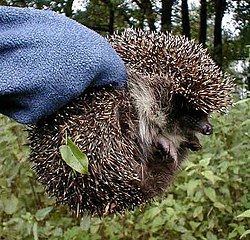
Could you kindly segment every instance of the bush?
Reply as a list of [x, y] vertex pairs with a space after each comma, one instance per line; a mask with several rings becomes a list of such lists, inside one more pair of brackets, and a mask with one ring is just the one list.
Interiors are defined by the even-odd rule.
[[44, 193], [43, 188], [36, 180], [28, 160], [29, 148], [25, 146], [26, 134], [23, 127], [3, 116], [0, 117], [0, 147], [1, 151], [0, 162], [0, 239], [77, 239], [81, 240], [90, 239], [148, 239], [152, 240], [175, 239], [187, 240], [206, 239], [212, 240], [237, 239], [245, 239], [250, 236], [250, 203], [249, 199], [250, 167], [250, 152], [249, 147], [250, 131], [250, 100], [244, 100], [237, 103], [229, 114], [225, 116], [213, 116], [212, 121], [215, 127], [214, 135], [202, 138], [204, 148], [200, 153], [191, 155], [169, 190], [167, 196], [132, 212], [127, 212], [121, 215], [119, 214], [102, 219], [85, 216], [79, 220], [71, 216], [67, 208], [62, 206], [56, 206], [54, 200], [47, 197]]

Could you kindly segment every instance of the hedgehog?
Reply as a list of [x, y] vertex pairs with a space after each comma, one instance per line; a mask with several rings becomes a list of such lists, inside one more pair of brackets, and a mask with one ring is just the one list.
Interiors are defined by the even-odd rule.
[[[123, 90], [114, 89], [111, 85], [86, 90], [83, 94], [55, 113], [42, 119], [28, 131], [31, 149], [31, 154], [30, 158], [39, 181], [43, 183], [46, 191], [60, 203], [68, 205], [78, 217], [86, 212], [92, 215], [104, 216], [110, 213], [121, 212], [141, 206], [159, 196], [163, 195], [184, 160], [190, 151], [199, 151], [202, 147], [198, 138], [199, 134], [208, 135], [212, 134], [213, 128], [209, 121], [210, 114], [215, 111], [225, 113], [232, 103], [233, 80], [217, 66], [203, 47], [181, 36], [140, 30], [128, 29], [121, 33], [116, 33], [107, 39], [126, 64], [128, 77], [128, 87]], [[81, 151], [87, 155], [89, 163], [88, 174], [81, 174], [75, 171], [64, 162], [58, 148], [65, 143], [65, 134], [71, 137]]]

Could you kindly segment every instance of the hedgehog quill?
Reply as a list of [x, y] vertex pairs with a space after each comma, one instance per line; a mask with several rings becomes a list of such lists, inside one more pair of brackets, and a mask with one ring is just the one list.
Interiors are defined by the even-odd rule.
[[[213, 128], [208, 119], [210, 114], [215, 111], [225, 113], [232, 103], [233, 80], [220, 70], [202, 47], [182, 37], [169, 34], [144, 32], [145, 31], [129, 29], [122, 33], [110, 36], [108, 40], [127, 65], [128, 79], [128, 86], [126, 90], [114, 90], [111, 85], [89, 90], [63, 108], [56, 114], [41, 120], [30, 131], [31, 159], [39, 180], [44, 184], [47, 192], [61, 203], [69, 206], [77, 215], [81, 215], [85, 212], [101, 216], [112, 213], [133, 209], [164, 193], [171, 182], [173, 177], [190, 151], [199, 151], [202, 147], [196, 134], [211, 135]], [[65, 133], [73, 139], [81, 151], [87, 155], [89, 162], [89, 169], [88, 174], [81, 174], [73, 170], [63, 161], [59, 152], [60, 146], [64, 144]]]

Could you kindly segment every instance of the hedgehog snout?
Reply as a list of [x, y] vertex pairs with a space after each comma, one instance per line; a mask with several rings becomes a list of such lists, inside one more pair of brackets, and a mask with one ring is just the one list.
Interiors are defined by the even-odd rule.
[[212, 125], [208, 122], [206, 123], [204, 123], [201, 128], [201, 133], [205, 135], [211, 135], [213, 133], [213, 129]]
[[204, 135], [211, 135], [213, 132], [213, 127], [211, 123], [210, 124], [208, 117], [210, 117], [206, 114], [202, 116], [196, 116], [194, 121], [197, 129], [198, 131], [199, 132]]
[[194, 112], [186, 113], [184, 114], [179, 117], [180, 121], [179, 119], [180, 128], [184, 130], [189, 132], [191, 131], [198, 132], [204, 135], [211, 135], [213, 131], [213, 127], [211, 123], [210, 123], [208, 119], [208, 115], [203, 113], [199, 111], [192, 111]]

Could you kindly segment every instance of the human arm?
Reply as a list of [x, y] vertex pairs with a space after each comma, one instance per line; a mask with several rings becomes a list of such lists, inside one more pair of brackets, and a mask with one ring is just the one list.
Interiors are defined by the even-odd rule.
[[105, 39], [95, 32], [64, 16], [55, 13], [51, 11], [44, 11], [25, 8], [0, 7], [0, 113], [4, 114], [23, 124], [29, 124], [34, 123], [44, 116], [51, 114], [85, 91], [90, 86], [95, 87], [103, 85], [111, 84], [116, 88], [123, 88], [126, 84], [126, 69], [122, 61], [113, 49]]

